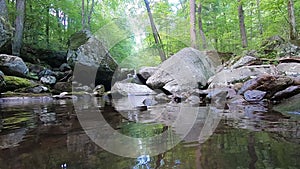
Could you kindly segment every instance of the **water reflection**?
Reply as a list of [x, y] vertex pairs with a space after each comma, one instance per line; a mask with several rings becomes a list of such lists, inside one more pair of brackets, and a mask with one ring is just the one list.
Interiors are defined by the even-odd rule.
[[[97, 168], [120, 169], [126, 168], [130, 169], [141, 168], [180, 168], [184, 169], [215, 168], [300, 168], [300, 136], [299, 121], [277, 112], [263, 112], [257, 109], [253, 111], [247, 108], [225, 113], [213, 107], [202, 107], [198, 109], [194, 124], [190, 133], [183, 133], [184, 131], [172, 124], [176, 119], [178, 105], [167, 105], [155, 107], [143, 112], [135, 111], [137, 118], [141, 124], [150, 125], [145, 129], [141, 129], [134, 120], [130, 118], [130, 113], [120, 113], [100, 100], [92, 100], [84, 99], [80, 102], [82, 113], [87, 113], [90, 107], [96, 107], [103, 117], [113, 129], [117, 129], [119, 133], [126, 134], [138, 138], [147, 137], [151, 134], [156, 134], [167, 130], [170, 138], [181, 134], [185, 136], [183, 141], [168, 151], [152, 156], [146, 153], [142, 154], [137, 158], [129, 158], [117, 156], [106, 151], [93, 142], [82, 128], [77, 118], [71, 101], [43, 100], [39, 101], [23, 101], [19, 103], [12, 100], [12, 104], [2, 102], [0, 111], [2, 124], [2, 130], [0, 134], [0, 168], [9, 169], [72, 168], [78, 169], [87, 168], [92, 169]], [[205, 126], [214, 126], [215, 121], [205, 121], [209, 115], [211, 119], [217, 119], [221, 113], [222, 118], [214, 130]], [[180, 120], [188, 119], [190, 108], [182, 108], [185, 113]], [[99, 124], [91, 122], [90, 126], [92, 131]], [[93, 115], [89, 119], [93, 122]], [[136, 145], [140, 145], [137, 138]], [[105, 133], [110, 136], [113, 133]], [[201, 140], [201, 136], [206, 139]]]

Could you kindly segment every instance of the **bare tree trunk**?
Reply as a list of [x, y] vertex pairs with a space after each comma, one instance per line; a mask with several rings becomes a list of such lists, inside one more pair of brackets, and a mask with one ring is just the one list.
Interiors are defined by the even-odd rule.
[[6, 0], [0, 0], [0, 16], [1, 16], [6, 20], [8, 20], [8, 11], [7, 7]]
[[195, 9], [196, 5], [195, 4], [195, 0], [190, 0], [190, 33], [191, 43], [191, 47], [195, 48], [196, 49], [197, 49], [196, 40], [196, 24]]
[[248, 44], [247, 38], [245, 25], [244, 20], [244, 13], [241, 0], [238, 0], [238, 12], [239, 20], [240, 30], [242, 43], [242, 47], [245, 48], [249, 45]]
[[88, 29], [91, 29], [91, 17], [93, 13], [95, 4], [95, 0], [92, 0], [92, 2], [88, 17]]
[[294, 11], [294, 4], [293, 0], [288, 0], [288, 14], [289, 18], [290, 30], [290, 40], [296, 40], [298, 37], [297, 38], [296, 22]]
[[263, 26], [261, 20], [261, 15], [260, 4], [260, 0], [257, 0], [257, 4], [258, 16], [259, 28], [259, 32], [261, 36], [263, 33]]
[[206, 49], [207, 47], [207, 43], [203, 28], [202, 19], [202, 4], [200, 3], [198, 7], [198, 20], [199, 32], [202, 39], [202, 43], [203, 49]]
[[159, 34], [156, 28], [153, 18], [150, 8], [148, 0], [144, 0], [147, 10], [151, 26], [152, 32], [153, 32], [153, 36], [155, 40], [155, 44], [157, 45], [159, 52], [159, 56], [160, 54], [161, 61], [165, 61], [166, 59], [165, 52], [163, 50], [162, 46], [162, 42], [160, 38]]
[[82, 9], [81, 13], [82, 11], [81, 15], [82, 19], [81, 17], [82, 26], [82, 29], [86, 28], [85, 27], [85, 0], [82, 0]]
[[50, 44], [50, 6], [48, 6], [47, 9], [47, 15], [46, 30], [46, 38], [47, 48], [49, 48]]
[[17, 14], [15, 22], [15, 33], [12, 45], [12, 54], [18, 56], [20, 56], [21, 49], [22, 45], [24, 25], [25, 9], [25, 0], [17, 0], [16, 3]]

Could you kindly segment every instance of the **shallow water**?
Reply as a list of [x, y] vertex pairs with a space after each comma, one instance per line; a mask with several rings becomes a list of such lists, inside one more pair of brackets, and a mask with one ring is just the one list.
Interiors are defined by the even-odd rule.
[[[113, 103], [114, 107], [107, 105], [101, 100], [93, 98], [81, 98], [74, 102], [70, 100], [53, 100], [47, 97], [35, 99], [29, 98], [0, 101], [0, 111], [1, 115], [0, 128], [0, 169], [7, 169], [57, 169], [61, 168], [80, 169], [92, 169], [97, 168], [108, 169], [165, 168], [196, 169], [207, 168], [226, 168], [230, 169], [239, 168], [300, 168], [300, 137], [299, 118], [293, 118], [273, 111], [263, 112], [257, 111], [249, 113], [245, 107], [244, 112], [223, 112], [213, 107], [195, 107], [182, 104], [167, 104], [151, 107], [145, 111], [133, 108], [130, 104], [123, 100], [119, 100]], [[140, 143], [119, 141], [115, 151], [119, 151], [129, 157], [119, 156], [107, 151], [112, 147], [106, 146], [115, 141], [111, 129], [122, 135], [137, 139]], [[167, 134], [162, 140], [148, 139], [163, 133]], [[103, 118], [107, 125], [98, 120], [100, 114]], [[165, 147], [170, 150], [164, 152]], [[105, 142], [105, 145], [98, 146]]]

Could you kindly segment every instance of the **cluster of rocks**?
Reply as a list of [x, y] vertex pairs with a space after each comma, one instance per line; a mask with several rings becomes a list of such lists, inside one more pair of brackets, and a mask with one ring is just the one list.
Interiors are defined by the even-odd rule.
[[[0, 83], [1, 87], [0, 92], [5, 92], [9, 91], [25, 93], [50, 93], [59, 94], [63, 92], [85, 92], [94, 93], [97, 95], [102, 95], [105, 89], [110, 90], [113, 75], [118, 66], [114, 59], [113, 59], [100, 41], [92, 35], [89, 31], [83, 30], [71, 36], [69, 43], [69, 48], [68, 52], [60, 52], [42, 51], [26, 48], [26, 53], [20, 57], [4, 54], [0, 54]], [[100, 87], [96, 85], [101, 84]]]
[[227, 109], [230, 107], [238, 105], [262, 105], [267, 108], [272, 104], [277, 104], [284, 100], [292, 97], [300, 93], [300, 78], [299, 74], [300, 70], [299, 55], [279, 58], [276, 65], [272, 64], [264, 64], [264, 61], [257, 57], [257, 53], [252, 51], [247, 53], [237, 61], [233, 62], [229, 61], [222, 65], [215, 52], [200, 51], [190, 48], [185, 48], [174, 55], [157, 67], [145, 67], [139, 70], [135, 78], [139, 79], [138, 83], [134, 83], [127, 81], [118, 82], [112, 88], [111, 94], [124, 96], [135, 95], [155, 95], [152, 100], [146, 99], [143, 101], [144, 105], [149, 106], [159, 103], [172, 101], [179, 102], [187, 102], [193, 105], [212, 104], [219, 106], [220, 109]]

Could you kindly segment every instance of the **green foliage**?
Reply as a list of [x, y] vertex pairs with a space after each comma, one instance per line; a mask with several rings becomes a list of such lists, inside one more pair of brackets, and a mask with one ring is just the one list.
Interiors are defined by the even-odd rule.
[[[129, 57], [133, 59], [135, 54], [140, 52], [148, 58], [155, 57], [146, 64], [157, 64], [156, 57], [152, 52], [146, 53], [144, 49], [155, 49], [156, 47], [151, 32], [150, 24], [144, 28], [145, 36], [142, 36], [142, 45], [138, 46], [135, 32], [132, 23], [127, 22], [134, 17], [144, 21], [148, 20], [147, 13], [143, 1], [122, 0], [105, 0], [101, 1], [95, 0], [94, 10], [91, 17], [91, 31], [97, 34], [103, 27], [110, 32], [100, 39], [109, 38], [108, 41], [113, 41], [115, 44], [108, 44], [108, 48], [115, 59], [120, 63]], [[46, 1], [40, 0], [26, 0], [26, 10], [25, 27], [23, 39], [26, 46], [56, 50], [66, 50], [68, 46], [67, 42], [70, 36], [82, 29], [81, 20], [81, 0], [50, 0]], [[209, 49], [216, 49], [222, 52], [232, 52], [239, 53], [243, 50], [241, 42], [237, 7], [239, 2], [230, 0], [196, 0], [197, 6], [202, 3], [202, 19], [204, 32], [208, 41]], [[287, 0], [250, 0], [248, 1], [242, 0], [245, 18], [245, 25], [249, 44], [248, 49], [259, 49], [264, 39], [274, 35], [279, 35], [288, 39], [289, 27], [287, 12]], [[165, 0], [161, 1], [150, 1], [150, 5], [154, 20], [162, 41], [164, 51], [168, 57], [190, 44], [189, 29], [189, 2], [185, 0], [177, 3]], [[8, 1], [9, 17], [12, 26], [16, 15], [15, 6], [15, 1]], [[294, 1], [296, 21], [299, 24], [300, 18], [300, 1]], [[91, 0], [89, 4], [85, 9], [86, 16], [90, 11], [91, 5]], [[202, 46], [198, 30], [197, 29], [198, 47]], [[297, 25], [297, 29], [300, 30], [300, 24]], [[146, 59], [140, 59], [144, 61], [149, 61]], [[274, 56], [267, 56], [266, 57], [271, 58]], [[116, 19], [118, 23], [114, 23]]]

